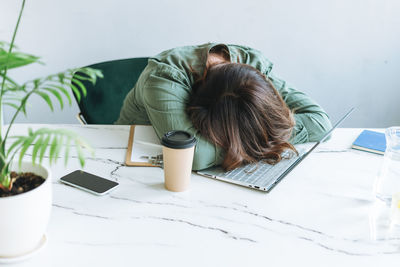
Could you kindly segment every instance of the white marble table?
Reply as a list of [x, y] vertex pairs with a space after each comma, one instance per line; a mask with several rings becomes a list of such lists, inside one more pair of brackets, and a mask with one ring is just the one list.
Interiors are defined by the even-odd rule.
[[[372, 184], [384, 157], [350, 149], [351, 144], [362, 129], [336, 129], [331, 140], [323, 144], [297, 167], [269, 193], [262, 192], [206, 178], [193, 174], [191, 190], [183, 193], [172, 193], [163, 188], [163, 171], [159, 168], [124, 167], [124, 161], [129, 130], [128, 126], [95, 126], [63, 125], [62, 127], [74, 130], [87, 138], [96, 149], [96, 155], [87, 159], [86, 171], [120, 182], [120, 186], [108, 195], [100, 197], [67, 186], [58, 182], [60, 177], [79, 168], [76, 158], [72, 158], [65, 168], [63, 159], [52, 166], [54, 195], [51, 219], [47, 231], [48, 243], [46, 248], [33, 258], [13, 266], [191, 266], [400, 266], [400, 238], [383, 239], [376, 235], [376, 226], [370, 221], [374, 204], [372, 193]], [[14, 133], [24, 133], [29, 125], [15, 125]], [[61, 125], [45, 125], [48, 127], [61, 127]], [[34, 129], [44, 125], [31, 125]]]

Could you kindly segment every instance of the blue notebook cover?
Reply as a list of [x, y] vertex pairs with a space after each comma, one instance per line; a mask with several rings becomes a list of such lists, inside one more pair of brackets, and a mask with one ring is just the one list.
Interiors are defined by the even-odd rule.
[[352, 148], [369, 152], [380, 154], [384, 154], [386, 147], [386, 142], [385, 135], [386, 134], [368, 130], [364, 130], [353, 143]]

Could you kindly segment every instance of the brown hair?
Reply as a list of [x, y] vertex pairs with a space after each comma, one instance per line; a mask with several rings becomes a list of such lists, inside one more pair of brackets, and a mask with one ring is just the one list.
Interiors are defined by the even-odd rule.
[[273, 85], [261, 72], [249, 65], [236, 63], [223, 63], [207, 67], [205, 74], [193, 86], [187, 108], [187, 112], [195, 128], [204, 136], [213, 143], [223, 148], [226, 153], [222, 166], [226, 170], [234, 169], [242, 164], [253, 163], [263, 160], [273, 165], [282, 159], [282, 152], [289, 149], [297, 153], [295, 149], [288, 141], [295, 123], [291, 112]]

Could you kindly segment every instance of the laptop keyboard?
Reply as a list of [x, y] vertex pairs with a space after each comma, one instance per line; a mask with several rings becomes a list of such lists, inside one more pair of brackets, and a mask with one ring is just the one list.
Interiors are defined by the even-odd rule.
[[289, 159], [289, 151], [285, 151], [282, 155], [283, 159], [277, 165], [273, 165], [263, 162], [253, 164], [249, 164], [245, 166], [237, 168], [233, 170], [226, 172], [222, 172], [216, 175], [216, 176], [228, 178], [232, 180], [238, 181], [242, 183], [246, 183], [251, 184], [255, 186], [262, 187], [266, 186], [280, 176], [284, 171], [288, 169], [290, 165], [296, 161], [300, 157], [294, 154]]

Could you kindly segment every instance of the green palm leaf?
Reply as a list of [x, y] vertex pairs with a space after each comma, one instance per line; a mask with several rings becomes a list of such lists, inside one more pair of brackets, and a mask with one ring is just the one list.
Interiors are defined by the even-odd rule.
[[12, 79], [8, 76], [6, 76], [2, 73], [0, 73], [0, 77], [4, 78], [5, 76], [5, 80], [9, 83], [10, 83], [12, 87], [18, 87], [19, 85]]
[[[0, 100], [3, 104], [11, 107], [17, 110], [12, 117], [9, 125], [6, 129], [6, 133], [1, 132], [0, 137], [0, 184], [5, 185], [9, 182], [9, 165], [11, 161], [19, 153], [18, 157], [20, 164], [30, 147], [32, 147], [32, 157], [33, 165], [38, 160], [40, 164], [45, 156], [48, 152], [50, 163], [56, 162], [62, 150], [65, 149], [66, 163], [68, 158], [70, 149], [70, 144], [76, 144], [76, 148], [80, 164], [84, 166], [84, 149], [94, 152], [87, 143], [72, 132], [55, 129], [41, 129], [34, 131], [30, 129], [27, 136], [14, 136], [10, 146], [6, 150], [6, 144], [9, 145], [8, 139], [11, 127], [20, 112], [23, 112], [26, 116], [26, 106], [31, 95], [36, 94], [45, 101], [52, 111], [54, 110], [53, 102], [54, 98], [59, 102], [62, 110], [64, 106], [63, 100], [63, 95], [67, 98], [70, 105], [72, 104], [71, 91], [75, 94], [77, 100], [80, 101], [81, 97], [88, 95], [83, 81], [95, 83], [97, 79], [103, 77], [101, 71], [90, 68], [85, 68], [69, 69], [65, 71], [29, 81], [20, 85], [8, 76], [7, 70], [28, 65], [34, 63], [40, 63], [39, 57], [17, 51], [16, 52], [14, 42], [26, 0], [23, 0], [17, 23], [13, 33], [13, 36], [10, 44], [0, 41], [0, 79], [1, 83]], [[23, 94], [19, 98], [18, 94]], [[63, 146], [65, 142], [68, 146]]]
[[10, 106], [16, 109], [20, 108], [19, 107], [17, 104], [9, 102], [5, 102], [4, 104], [3, 102], [3, 105]]
[[76, 141], [75, 144], [76, 144], [76, 148], [79, 161], [82, 167], [84, 164], [84, 158], [81, 146], [80, 146], [79, 142]]
[[67, 138], [65, 149], [65, 153], [64, 158], [65, 156], [65, 159], [64, 163], [66, 167], [67, 164], [69, 155], [70, 149], [71, 138]]
[[36, 141], [34, 145], [33, 151], [32, 154], [32, 161], [35, 166], [35, 162], [36, 160], [37, 154], [39, 151], [39, 150], [43, 144], [44, 139], [44, 135], [43, 135], [39, 137]]
[[7, 152], [7, 157], [12, 154], [13, 150], [19, 146], [20, 144], [24, 142], [25, 136], [12, 136], [18, 140], [14, 141], [8, 149]]
[[30, 146], [34, 139], [34, 137], [32, 136], [28, 136], [30, 137], [26, 138], [22, 144], [22, 145], [19, 158], [19, 165], [21, 165], [22, 161], [23, 158], [26, 152]]
[[48, 91], [54, 95], [58, 100], [60, 104], [61, 109], [63, 109], [64, 106], [63, 101], [63, 100], [60, 93], [55, 89], [49, 88], [50, 87], [45, 87], [41, 90], [45, 90]]
[[40, 149], [39, 162], [42, 162], [44, 157], [44, 155], [46, 151], [46, 150], [51, 138], [51, 135], [49, 134], [47, 134], [46, 138], [43, 143], [39, 149]]
[[[7, 69], [11, 69], [20, 67], [34, 63], [40, 63], [39, 59], [40, 58], [29, 54], [18, 52], [13, 52], [10, 54], [7, 53], [9, 52], [3, 49], [0, 49], [0, 70], [2, 70], [6, 68], [7, 65]], [[7, 61], [7, 57], [8, 59], [8, 63], [6, 63]]]
[[54, 111], [54, 110], [50, 97], [45, 93], [39, 91], [35, 91], [36, 94], [42, 97], [49, 106], [52, 111]]
[[70, 86], [74, 93], [78, 102], [80, 102], [81, 96], [81, 95], [78, 88], [74, 85], [71, 83]]
[[55, 161], [56, 163], [59, 156], [61, 150], [63, 146], [64, 138], [64, 136], [63, 135], [59, 135], [58, 137], [56, 151], [55, 149], [54, 155]]
[[54, 135], [53, 138], [53, 140], [50, 146], [50, 150], [49, 157], [50, 164], [54, 162], [53, 161], [55, 157], [55, 153], [58, 145], [57, 141], [58, 141], [57, 135]]
[[46, 85], [50, 88], [52, 88], [58, 90], [65, 95], [68, 100], [70, 107], [72, 104], [72, 100], [70, 95], [67, 90], [63, 87], [59, 85], [53, 84], [50, 84]]
[[72, 85], [72, 84], [77, 85], [82, 93], [85, 98], [87, 94], [87, 91], [85, 87], [82, 82], [77, 79], [72, 79], [71, 82], [71, 87]]
[[76, 146], [78, 159], [82, 167], [84, 166], [85, 162], [83, 148], [93, 154], [93, 150], [86, 141], [73, 132], [67, 130], [57, 129], [42, 128], [35, 131], [30, 129], [27, 136], [13, 136], [12, 138], [16, 139], [8, 149], [10, 155], [12, 151], [12, 156], [9, 156], [10, 160], [19, 152], [19, 164], [20, 164], [28, 149], [33, 143], [32, 160], [34, 165], [39, 155], [38, 163], [41, 163], [47, 151], [48, 152], [50, 165], [51, 164], [56, 162], [63, 148], [65, 149], [66, 162], [69, 155], [70, 144], [72, 140]]

